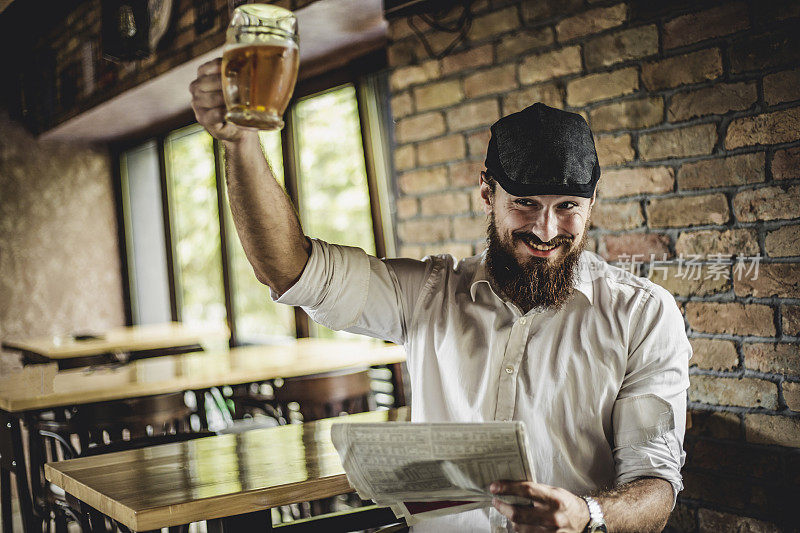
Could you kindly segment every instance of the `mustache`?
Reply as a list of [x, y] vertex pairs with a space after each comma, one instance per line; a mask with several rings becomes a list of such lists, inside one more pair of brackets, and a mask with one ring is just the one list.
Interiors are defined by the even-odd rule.
[[556, 246], [564, 244], [570, 244], [574, 239], [571, 237], [559, 235], [549, 241], [545, 242], [532, 233], [524, 231], [513, 231], [511, 237], [521, 239], [534, 244], [550, 246]]

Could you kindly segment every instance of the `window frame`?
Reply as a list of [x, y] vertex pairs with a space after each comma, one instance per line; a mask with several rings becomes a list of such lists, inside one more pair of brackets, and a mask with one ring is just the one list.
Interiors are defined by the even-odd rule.
[[[300, 211], [298, 160], [295, 115], [296, 104], [303, 99], [350, 83], [354, 86], [360, 126], [375, 249], [379, 257], [395, 256], [396, 242], [393, 197], [390, 192], [390, 179], [392, 168], [389, 133], [388, 84], [386, 73], [382, 68], [385, 64], [385, 54], [372, 54], [344, 67], [320, 76], [300, 81], [284, 116], [285, 126], [281, 132], [281, 143], [286, 191], [296, 210]], [[181, 320], [176, 271], [178, 267], [175, 248], [173, 210], [168, 189], [168, 174], [165, 145], [167, 137], [171, 132], [197, 124], [192, 111], [164, 121], [136, 137], [113, 144], [111, 149], [115, 171], [114, 182], [126, 323], [132, 326], [136, 294], [130, 265], [133, 259], [129, 244], [131, 237], [131, 217], [125, 206], [126, 178], [122, 165], [125, 152], [151, 141], [156, 143], [158, 154], [163, 219], [171, 318], [175, 321]], [[232, 229], [226, 219], [223, 148], [217, 140], [213, 139], [213, 152], [221, 251], [223, 291], [227, 325], [231, 331], [230, 347], [246, 344], [236, 332], [236, 313], [234, 288], [231, 278], [232, 258], [229, 250]], [[309, 337], [311, 332], [308, 316], [301, 308], [294, 307], [295, 338]]]

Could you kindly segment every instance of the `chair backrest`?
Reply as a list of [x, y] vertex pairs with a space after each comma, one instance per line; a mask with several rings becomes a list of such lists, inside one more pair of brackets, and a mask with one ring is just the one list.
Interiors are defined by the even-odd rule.
[[77, 408], [73, 421], [77, 429], [82, 451], [94, 446], [100, 446], [123, 440], [130, 440], [142, 437], [191, 432], [190, 417], [193, 411], [185, 404], [183, 392], [83, 405]]
[[296, 403], [304, 421], [310, 421], [330, 417], [338, 416], [345, 413], [356, 413], [370, 410], [373, 402], [371, 391], [371, 383], [368, 370], [340, 373], [335, 373], [306, 376], [285, 379], [281, 387], [276, 387], [274, 391], [275, 401], [286, 415], [290, 411], [289, 404]]

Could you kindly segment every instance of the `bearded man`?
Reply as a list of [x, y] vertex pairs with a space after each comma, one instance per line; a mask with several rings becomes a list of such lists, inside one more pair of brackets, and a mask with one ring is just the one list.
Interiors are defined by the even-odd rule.
[[255, 134], [225, 123], [218, 60], [203, 65], [191, 87], [197, 120], [225, 146], [229, 197], [234, 218], [243, 246], [259, 280], [270, 287], [275, 301], [303, 307], [314, 320], [330, 328], [368, 335], [406, 346], [415, 422], [521, 420], [526, 424], [537, 482], [496, 481], [491, 492], [526, 497], [531, 505], [509, 505], [496, 499], [493, 507], [434, 519], [415, 526], [414, 531], [457, 532], [490, 530], [502, 513], [517, 531], [660, 531], [665, 524], [681, 486], [688, 363], [691, 353], [681, 314], [670, 294], [661, 287], [612, 266], [583, 248], [600, 172], [591, 131], [581, 116], [537, 104], [494, 123], [479, 190], [489, 222], [486, 252], [460, 261], [444, 254], [420, 260], [371, 258], [362, 250], [306, 238], [287, 196], [271, 175]]

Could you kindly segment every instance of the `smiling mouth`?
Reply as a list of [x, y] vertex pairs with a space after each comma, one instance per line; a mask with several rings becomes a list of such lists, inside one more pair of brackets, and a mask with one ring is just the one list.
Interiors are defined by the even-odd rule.
[[520, 239], [527, 245], [531, 248], [538, 251], [544, 252], [548, 252], [553, 250], [564, 244], [567, 244], [567, 241], [561, 240], [555, 242], [547, 243], [535, 242], [531, 236], [524, 235], [520, 235]]

